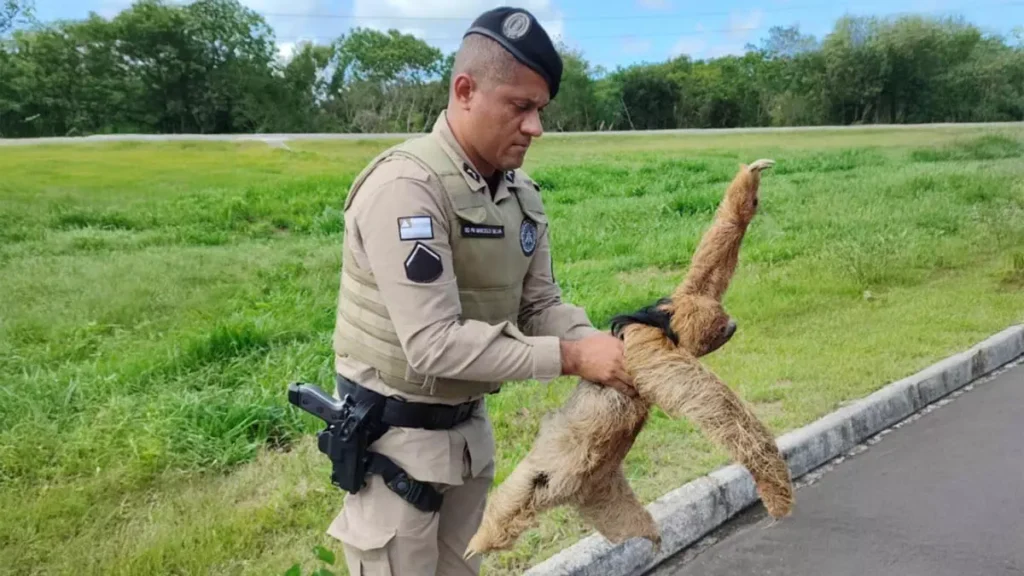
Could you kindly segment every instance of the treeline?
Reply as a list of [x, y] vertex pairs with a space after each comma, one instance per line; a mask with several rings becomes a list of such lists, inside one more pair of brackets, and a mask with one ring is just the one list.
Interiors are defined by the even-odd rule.
[[[0, 134], [4, 137], [56, 136], [104, 133], [404, 132], [425, 131], [446, 103], [452, 57], [412, 36], [357, 28], [327, 44], [301, 44], [287, 61], [278, 57], [273, 30], [261, 15], [233, 0], [199, 0], [182, 6], [158, 0], [140, 0], [110, 20], [93, 15], [83, 21], [34, 22], [27, 0], [3, 0], [0, 10]], [[1024, 32], [1007, 38], [988, 35], [964, 20], [909, 16], [897, 18], [847, 17], [838, 20], [829, 34], [820, 39], [800, 33], [797, 27], [773, 28], [759, 46], [748, 46], [745, 54], [700, 61], [683, 55], [661, 63], [636, 65], [609, 71], [591, 66], [581, 53], [563, 49], [566, 66], [561, 93], [545, 112], [545, 129], [558, 131], [628, 129], [1024, 120]]]

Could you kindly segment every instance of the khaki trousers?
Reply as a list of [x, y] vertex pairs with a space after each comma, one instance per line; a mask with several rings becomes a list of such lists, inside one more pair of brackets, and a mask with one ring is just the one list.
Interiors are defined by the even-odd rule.
[[[450, 430], [429, 430], [405, 428], [391, 428], [369, 448], [390, 458], [413, 478], [430, 483], [444, 495], [442, 509], [433, 513], [421, 511], [390, 490], [379, 475], [369, 475], [366, 485], [355, 495], [347, 494], [341, 510], [330, 525], [326, 533], [342, 542], [349, 572], [353, 576], [423, 576], [436, 574], [442, 576], [477, 576], [483, 559], [463, 560], [463, 553], [482, 520], [487, 494], [495, 476], [493, 431], [483, 402], [477, 411], [469, 420]], [[386, 392], [376, 384], [377, 391]]]

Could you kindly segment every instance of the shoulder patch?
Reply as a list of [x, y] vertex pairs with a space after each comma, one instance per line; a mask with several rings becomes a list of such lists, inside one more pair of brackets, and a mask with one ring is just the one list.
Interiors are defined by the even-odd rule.
[[533, 220], [527, 217], [522, 222], [520, 228], [520, 243], [522, 251], [525, 256], [532, 256], [537, 246], [537, 225]]
[[432, 223], [430, 216], [409, 216], [398, 218], [399, 239], [403, 241], [427, 239], [434, 239]]
[[429, 283], [438, 279], [441, 275], [443, 271], [442, 257], [425, 245], [417, 241], [405, 261], [404, 266], [407, 278], [412, 281], [418, 283]]

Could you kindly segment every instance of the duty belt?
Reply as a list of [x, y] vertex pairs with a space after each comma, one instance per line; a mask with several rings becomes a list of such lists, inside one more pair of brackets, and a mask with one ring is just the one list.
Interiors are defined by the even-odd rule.
[[[357, 406], [364, 405], [375, 406], [380, 419], [370, 425], [372, 432], [367, 439], [366, 448], [382, 436], [391, 426], [440, 430], [453, 428], [469, 419], [478, 407], [480, 401], [473, 401], [455, 405], [448, 405], [408, 402], [398, 398], [385, 396], [363, 387], [336, 373], [337, 390], [339, 398], [347, 399]], [[364, 456], [366, 474], [376, 473], [381, 475], [389, 489], [419, 509], [432, 512], [440, 509], [443, 497], [434, 487], [427, 483], [414, 479], [390, 459], [380, 454], [367, 450]]]
[[339, 374], [336, 374], [338, 397], [343, 398], [348, 394], [358, 403], [366, 402], [377, 403], [383, 402], [384, 406], [381, 421], [386, 426], [417, 428], [432, 430], [444, 430], [453, 428], [469, 419], [476, 410], [481, 401], [477, 400], [454, 405], [409, 402], [399, 398], [385, 396], [359, 385]]

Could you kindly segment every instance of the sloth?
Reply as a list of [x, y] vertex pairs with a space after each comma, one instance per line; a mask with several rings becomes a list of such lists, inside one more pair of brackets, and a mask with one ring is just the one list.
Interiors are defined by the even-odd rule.
[[688, 272], [671, 295], [633, 313], [613, 317], [610, 332], [623, 340], [626, 366], [633, 378], [638, 397], [629, 397], [615, 390], [582, 379], [561, 408], [545, 416], [530, 452], [488, 499], [481, 524], [464, 552], [466, 558], [512, 548], [520, 535], [535, 525], [539, 513], [560, 506], [572, 506], [583, 520], [614, 545], [636, 537], [645, 538], [660, 550], [661, 536], [655, 521], [628, 484], [622, 462], [646, 423], [651, 408], [657, 406], [672, 418], [690, 418], [703, 434], [751, 472], [761, 501], [775, 519], [789, 515], [794, 500], [790, 472], [771, 432], [724, 382], [698, 360], [725, 345], [735, 333], [738, 325], [724, 310], [721, 300], [736, 269], [741, 241], [757, 210], [761, 172], [775, 165], [773, 160], [762, 159], [740, 167], [718, 207], [713, 222], [693, 254]]

